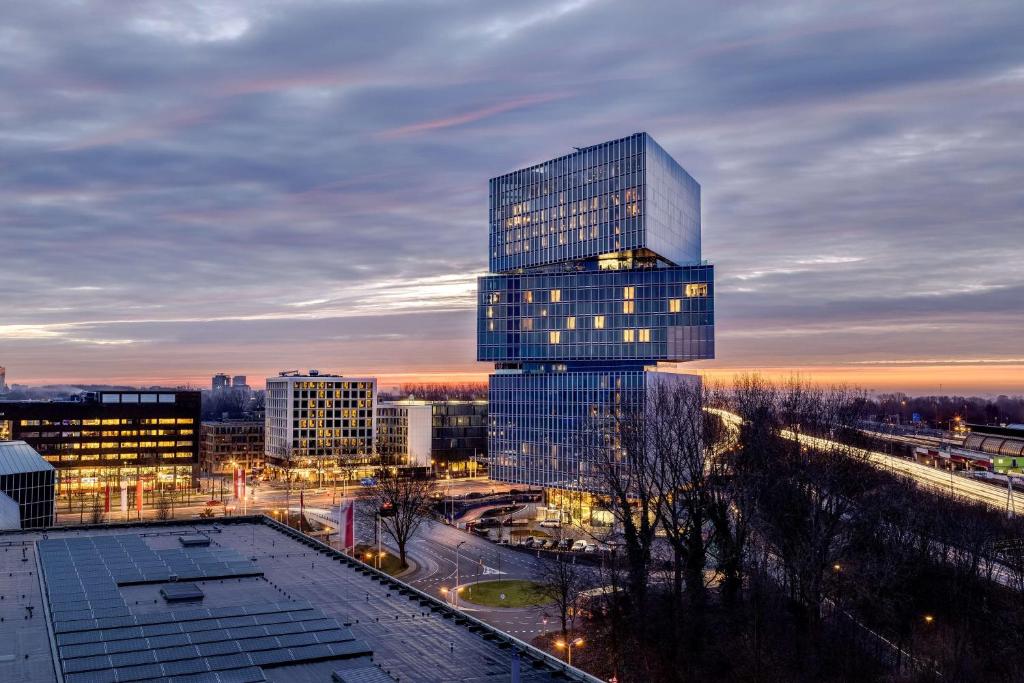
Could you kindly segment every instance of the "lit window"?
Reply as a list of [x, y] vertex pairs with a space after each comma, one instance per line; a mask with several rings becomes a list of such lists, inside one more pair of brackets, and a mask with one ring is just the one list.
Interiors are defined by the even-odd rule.
[[560, 344], [560, 331], [549, 331], [549, 343], [554, 344]]
[[487, 308], [487, 318], [493, 318], [494, 316], [494, 312], [493, 307], [489, 306]]
[[669, 313], [677, 313], [681, 312], [681, 299], [669, 299]]
[[641, 329], [637, 332], [639, 332], [639, 342], [650, 342], [650, 329]]
[[550, 303], [557, 303], [561, 301], [561, 294], [560, 289], [553, 289], [550, 293]]
[[628, 286], [624, 288], [624, 292], [623, 297], [627, 300], [631, 300], [635, 298], [635, 286]]
[[688, 297], [706, 297], [708, 293], [708, 285], [705, 283], [697, 283], [695, 284], [687, 284], [685, 290], [685, 295]]
[[631, 300], [623, 301], [623, 313], [630, 314], [634, 313], [635, 302]]
[[533, 323], [532, 318], [522, 318], [521, 321], [521, 331], [531, 331], [533, 328]]
[[605, 324], [605, 320], [603, 315], [599, 315], [594, 317], [594, 325], [595, 329], [604, 329]]
[[576, 320], [574, 316], [570, 316], [567, 318], [566, 325], [567, 329], [572, 330], [576, 329]]
[[623, 342], [635, 342], [635, 331], [632, 329], [623, 329]]
[[533, 301], [533, 295], [531, 290], [528, 290], [524, 292], [524, 301], [527, 303], [532, 303]]

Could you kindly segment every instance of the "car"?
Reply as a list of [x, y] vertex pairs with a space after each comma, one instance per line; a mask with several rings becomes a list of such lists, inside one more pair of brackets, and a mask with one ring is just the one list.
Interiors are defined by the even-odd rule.
[[557, 540], [553, 539], [548, 539], [544, 544], [544, 549], [552, 550], [556, 548], [558, 544]]
[[566, 538], [561, 540], [558, 544], [558, 549], [561, 550], [567, 551], [571, 549], [574, 542], [572, 538]]
[[561, 528], [561, 523], [556, 520], [543, 520], [539, 526], [543, 528]]
[[587, 544], [585, 540], [581, 539], [578, 540], [572, 545], [571, 550], [575, 552], [583, 551]]
[[377, 483], [376, 479], [372, 477], [366, 477], [361, 479], [360, 480], [360, 485], [366, 487], [374, 487]]
[[587, 543], [584, 548], [584, 552], [589, 553], [596, 553], [598, 549], [597, 545], [593, 543]]
[[532, 536], [528, 536], [521, 544], [522, 545], [529, 548], [534, 546], [536, 542], [536, 538]]

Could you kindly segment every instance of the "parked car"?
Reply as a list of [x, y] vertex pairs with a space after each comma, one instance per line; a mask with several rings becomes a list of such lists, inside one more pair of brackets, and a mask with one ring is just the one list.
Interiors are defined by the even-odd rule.
[[561, 523], [556, 520], [543, 520], [539, 526], [543, 528], [561, 528]]
[[522, 542], [522, 546], [530, 548], [534, 546], [537, 540], [534, 536], [529, 536]]
[[558, 549], [560, 550], [567, 551], [571, 549], [574, 542], [572, 538], [566, 538], [561, 540], [558, 544]]
[[554, 539], [548, 539], [544, 544], [544, 549], [554, 550], [558, 545], [558, 541]]
[[589, 553], [596, 553], [599, 547], [594, 543], [587, 543], [584, 548], [584, 552]]
[[581, 539], [578, 540], [572, 545], [571, 550], [575, 552], [583, 551], [587, 544], [585, 540]]

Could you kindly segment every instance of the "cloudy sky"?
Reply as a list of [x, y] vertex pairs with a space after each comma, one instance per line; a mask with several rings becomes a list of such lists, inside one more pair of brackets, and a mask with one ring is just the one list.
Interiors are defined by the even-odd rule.
[[6, 0], [0, 28], [0, 358], [12, 382], [206, 383], [214, 371], [248, 374], [251, 382], [282, 369], [303, 368], [377, 374], [385, 384], [416, 378], [482, 378], [488, 368], [474, 361], [474, 278], [486, 269], [487, 178], [583, 146], [646, 129], [703, 185], [704, 256], [716, 263], [718, 360], [693, 366], [723, 376], [748, 368], [850, 381], [875, 390], [1024, 392], [1024, 3], [1008, 2], [614, 2], [607, 0], [488, 2], [219, 2]]

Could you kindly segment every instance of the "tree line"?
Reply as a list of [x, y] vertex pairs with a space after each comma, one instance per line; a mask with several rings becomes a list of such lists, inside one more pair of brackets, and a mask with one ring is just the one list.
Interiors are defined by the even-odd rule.
[[554, 570], [545, 583], [554, 588], [570, 586], [567, 613], [584, 617], [561, 626], [565, 638], [573, 628], [587, 636], [591, 669], [619, 681], [776, 680], [1019, 680], [1013, 661], [1024, 643], [1020, 612], [1024, 594], [1024, 527], [998, 511], [928, 489], [867, 462], [862, 450], [873, 446], [858, 427], [875, 406], [864, 393], [844, 388], [818, 388], [796, 381], [776, 387], [755, 376], [746, 376], [724, 390], [688, 383], [667, 383], [651, 391], [643, 412], [614, 411], [598, 417], [594, 428], [602, 434], [582, 461], [581, 488], [604, 492], [591, 503], [610, 512], [614, 523], [600, 531], [581, 524], [611, 548], [600, 570], [588, 575], [583, 568]]

